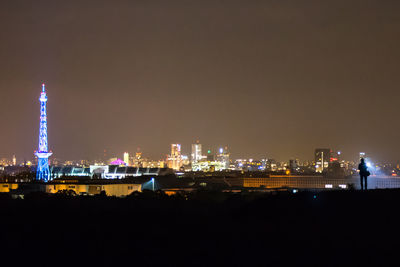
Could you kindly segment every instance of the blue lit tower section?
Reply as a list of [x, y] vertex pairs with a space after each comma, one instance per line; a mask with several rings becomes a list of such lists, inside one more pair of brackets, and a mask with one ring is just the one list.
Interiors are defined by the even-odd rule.
[[42, 86], [42, 90], [41, 95], [39, 99], [41, 104], [40, 115], [40, 123], [39, 142], [39, 146], [38, 151], [35, 151], [35, 155], [36, 155], [38, 159], [37, 174], [36, 176], [37, 180], [45, 181], [49, 181], [51, 177], [50, 175], [48, 158], [53, 154], [48, 151], [47, 125], [47, 114], [46, 109], [47, 97], [45, 89], [45, 85], [43, 82]]

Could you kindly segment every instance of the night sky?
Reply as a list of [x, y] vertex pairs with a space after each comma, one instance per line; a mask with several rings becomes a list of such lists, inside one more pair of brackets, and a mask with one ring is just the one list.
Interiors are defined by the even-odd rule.
[[55, 157], [63, 160], [100, 158], [105, 148], [109, 157], [122, 155], [123, 151], [134, 152], [139, 146], [145, 156], [158, 159], [170, 152], [170, 143], [182, 143], [184, 153], [189, 153], [191, 143], [198, 139], [206, 147], [228, 146], [233, 158], [274, 158], [285, 161], [291, 158], [312, 159], [315, 147], [326, 147], [341, 150], [345, 159], [356, 159], [358, 151], [366, 151], [377, 161], [396, 161], [400, 159], [399, 123], [400, 71], [400, 1], [367, 0], [301, 1], [295, 0], [265, 1], [208, 1], [148, 0], [138, 1], [35, 1], [1, 0], [0, 5], [0, 110], [1, 117], [0, 156], [32, 159], [38, 143], [39, 111], [39, 97], [42, 81], [46, 82], [48, 91], [49, 145]]

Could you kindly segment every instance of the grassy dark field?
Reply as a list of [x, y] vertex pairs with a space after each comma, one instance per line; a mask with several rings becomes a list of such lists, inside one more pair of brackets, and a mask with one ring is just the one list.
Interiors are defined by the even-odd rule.
[[16, 262], [82, 265], [115, 265], [122, 264], [127, 266], [144, 265], [226, 266], [311, 265], [328, 266], [353, 265], [383, 266], [398, 259], [400, 245], [400, 190], [372, 190], [367, 192], [353, 191], [301, 192], [294, 194], [286, 192], [263, 194], [227, 194], [215, 192], [200, 192], [187, 196], [169, 197], [159, 193], [147, 192], [133, 195], [123, 199], [103, 197], [72, 197], [61, 195], [32, 194], [26, 196], [24, 200], [13, 200], [7, 195], [0, 195], [1, 219], [0, 246], [2, 257]]

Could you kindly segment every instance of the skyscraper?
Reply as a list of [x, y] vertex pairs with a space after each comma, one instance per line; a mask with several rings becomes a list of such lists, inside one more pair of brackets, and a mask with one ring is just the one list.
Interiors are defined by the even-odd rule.
[[315, 150], [315, 164], [316, 172], [321, 172], [321, 173], [326, 169], [328, 168], [331, 156], [331, 150], [329, 149], [322, 149], [320, 148]]
[[136, 153], [135, 156], [133, 164], [134, 167], [143, 167], [143, 163], [142, 152], [140, 152], [140, 148], [138, 148]]
[[130, 160], [129, 153], [127, 152], [125, 152], [123, 156], [124, 161], [128, 167], [129, 165], [130, 167]]
[[39, 144], [38, 151], [35, 151], [35, 154], [38, 159], [38, 162], [36, 178], [37, 180], [48, 181], [51, 179], [49, 168], [49, 161], [48, 159], [53, 153], [48, 151], [47, 123], [47, 113], [46, 109], [47, 97], [45, 89], [45, 85], [43, 82], [42, 87], [42, 91], [39, 100], [41, 104], [40, 113], [40, 121], [39, 140]]
[[182, 165], [181, 146], [180, 144], [171, 144], [171, 154], [169, 158], [168, 159], [168, 167], [175, 170], [179, 170]]
[[171, 157], [177, 158], [181, 156], [181, 145], [179, 144], [171, 144]]
[[230, 154], [228, 153], [228, 149], [227, 147], [223, 148], [221, 147], [219, 150], [219, 154], [217, 154], [217, 161], [222, 163], [223, 165], [223, 169], [229, 169], [230, 167]]
[[196, 141], [196, 143], [192, 145], [191, 161], [193, 162], [197, 162], [201, 160], [202, 160], [203, 156], [202, 155], [202, 145], [198, 142], [200, 141]]

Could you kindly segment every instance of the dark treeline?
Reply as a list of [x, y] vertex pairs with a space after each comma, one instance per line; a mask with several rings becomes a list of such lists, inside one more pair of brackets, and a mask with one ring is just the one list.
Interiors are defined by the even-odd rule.
[[70, 196], [66, 193], [50, 195], [43, 193], [26, 194], [25, 199], [13, 199], [7, 194], [0, 195], [1, 217], [1, 250], [3, 257], [19, 262], [40, 263], [70, 263], [76, 265], [114, 265], [120, 263], [125, 265], [202, 266], [221, 266], [287, 265], [294, 266], [300, 264], [330, 266], [359, 264], [381, 266], [396, 258], [400, 240], [398, 210], [400, 190], [372, 190], [367, 192], [347, 191], [336, 191], [315, 193], [309, 192], [296, 193], [280, 192], [265, 194], [248, 193], [234, 194], [201, 191], [186, 195], [168, 196], [160, 192], [135, 193], [125, 198], [113, 198], [102, 195], [94, 196]]

